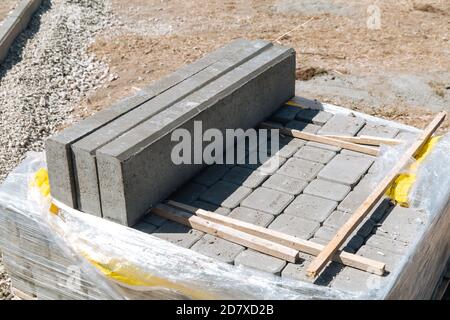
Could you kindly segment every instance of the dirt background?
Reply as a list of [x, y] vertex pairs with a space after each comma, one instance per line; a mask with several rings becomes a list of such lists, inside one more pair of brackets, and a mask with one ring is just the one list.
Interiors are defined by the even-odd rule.
[[19, 0], [0, 0], [0, 24], [1, 22], [15, 6], [18, 1]]
[[[90, 52], [109, 64], [111, 75], [107, 84], [95, 92], [74, 111], [77, 117], [84, 117], [110, 105], [119, 98], [129, 95], [148, 84], [236, 38], [275, 40], [282, 44], [295, 48], [297, 56], [298, 95], [351, 108], [382, 117], [392, 119], [423, 128], [436, 111], [446, 109], [450, 112], [450, 1], [445, 0], [357, 1], [306, 0], [302, 1], [289, 0], [271, 1], [168, 0], [112, 0], [112, 9], [121, 21], [121, 26], [112, 30], [97, 40], [90, 48]], [[450, 128], [450, 120], [447, 120], [441, 132]]]

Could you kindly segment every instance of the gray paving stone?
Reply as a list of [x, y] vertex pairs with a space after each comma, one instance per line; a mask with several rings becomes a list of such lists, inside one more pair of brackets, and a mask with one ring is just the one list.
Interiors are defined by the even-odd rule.
[[268, 175], [272, 174], [278, 170], [286, 161], [286, 159], [280, 156], [276, 155], [273, 156], [263, 161], [259, 161], [255, 164], [253, 160], [256, 158], [252, 158], [251, 154], [250, 154], [246, 156], [245, 163], [243, 164], [239, 164], [240, 166], [248, 168], [252, 170], [257, 170], [263, 173], [264, 174], [268, 174]]
[[392, 211], [388, 212], [384, 220], [380, 222], [381, 225], [376, 230], [376, 234], [387, 237], [391, 239], [403, 241], [409, 243], [411, 243], [420, 231], [424, 228], [428, 218], [425, 214], [410, 208], [405, 208], [398, 206], [393, 207]]
[[270, 119], [275, 122], [279, 122], [280, 123], [285, 124], [295, 119], [296, 116], [300, 109], [296, 107], [285, 105], [280, 108], [272, 115]]
[[332, 281], [342, 268], [342, 265], [333, 262], [328, 265], [316, 279], [313, 279], [306, 276], [306, 269], [309, 264], [312, 260], [309, 257], [307, 260], [303, 260], [296, 264], [288, 263], [281, 273], [282, 278], [301, 281], [311, 283], [322, 286], [329, 286]]
[[[352, 213], [366, 200], [370, 193], [371, 192], [363, 189], [354, 188], [354, 191], [350, 192], [344, 200], [339, 204], [338, 209], [340, 211], [350, 214]], [[377, 205], [371, 211], [368, 216], [375, 222], [381, 221], [390, 205], [388, 199], [384, 198], [379, 201]]]
[[331, 151], [338, 152], [342, 150], [342, 148], [336, 146], [320, 143], [312, 141], [309, 141], [305, 144], [308, 146], [323, 149]]
[[395, 138], [401, 140], [408, 141], [408, 142], [416, 140], [416, 139], [418, 135], [417, 133], [414, 133], [406, 131], [400, 131], [396, 136]]
[[298, 149], [307, 143], [307, 141], [300, 139], [288, 136], [280, 135], [279, 138], [279, 142], [280, 146], [285, 146], [287, 145], [296, 147]]
[[[339, 211], [334, 211], [323, 223], [324, 226], [336, 229], [336, 230], [342, 227], [350, 218], [351, 214], [346, 213]], [[355, 232], [362, 237], [366, 237], [371, 234], [376, 224], [371, 220], [366, 218], [361, 224], [357, 227]]]
[[386, 280], [386, 277], [379, 276], [360, 270], [349, 267], [344, 267], [335, 277], [332, 283], [331, 282], [331, 287], [337, 289], [349, 292], [368, 292], [371, 290], [381, 289]]
[[366, 240], [366, 244], [371, 247], [376, 248], [382, 251], [386, 251], [399, 255], [404, 255], [408, 249], [409, 244], [405, 242], [398, 240], [389, 239], [385, 237], [377, 235], [378, 234], [373, 234]]
[[242, 201], [242, 206], [247, 207], [274, 215], [280, 214], [283, 210], [294, 198], [293, 196], [274, 190], [262, 187], [260, 187], [251, 193], [247, 198]]
[[231, 210], [227, 208], [218, 206], [198, 200], [192, 203], [193, 206], [205, 210], [219, 214], [226, 216], [230, 214]]
[[224, 175], [223, 180], [250, 188], [254, 189], [264, 182], [268, 177], [268, 175], [261, 172], [238, 166], [235, 166]]
[[323, 168], [318, 175], [320, 178], [352, 186], [356, 184], [372, 165], [373, 161], [363, 158], [343, 155], [339, 154], [334, 158]]
[[191, 249], [195, 251], [210, 257], [226, 263], [233, 264], [234, 260], [241, 252], [245, 250], [245, 247], [242, 246], [223, 239], [212, 236], [213, 235], [205, 234], [199, 241], [193, 245]]
[[360, 129], [364, 126], [365, 120], [355, 117], [339, 114], [335, 114], [318, 132], [318, 134], [325, 135], [351, 135], [353, 136], [357, 134]]
[[259, 270], [277, 275], [281, 275], [281, 270], [286, 266], [286, 262], [282, 260], [253, 250], [247, 249], [239, 254], [235, 259], [235, 265], [241, 265]]
[[347, 195], [351, 189], [349, 186], [329, 181], [320, 179], [315, 179], [304, 189], [304, 193], [336, 201], [342, 201]]
[[374, 161], [378, 158], [377, 157], [363, 153], [358, 152], [351, 150], [343, 149], [341, 152], [342, 155], [347, 155], [356, 157], [360, 157], [368, 159]]
[[146, 214], [142, 219], [142, 221], [156, 226], [159, 227], [161, 226], [169, 220], [160, 217], [154, 214], [149, 213], [151, 214]]
[[157, 237], [175, 244], [187, 248], [189, 248], [201, 238], [205, 234], [197, 230], [192, 229], [180, 224], [170, 221], [168, 221], [161, 226], [161, 227], [154, 231], [153, 235]]
[[267, 180], [263, 183], [263, 187], [273, 189], [282, 192], [294, 195], [299, 195], [308, 184], [306, 181], [295, 179], [291, 177], [284, 175], [278, 174], [274, 174]]
[[310, 195], [301, 194], [285, 209], [285, 213], [291, 215], [303, 218], [308, 219], [322, 223], [333, 211], [336, 207], [338, 203], [334, 201], [325, 199]]
[[219, 181], [213, 186], [200, 196], [200, 200], [201, 200], [220, 206], [231, 209], [237, 207], [244, 198], [251, 193], [252, 189], [223, 181]]
[[375, 175], [370, 173], [370, 169], [369, 168], [369, 173], [364, 176], [358, 183], [354, 188], [354, 190], [358, 190], [362, 191], [365, 190], [369, 192], [373, 191], [374, 189], [378, 184], [380, 179]]
[[200, 174], [196, 175], [193, 181], [199, 184], [201, 184], [207, 186], [211, 186], [217, 182], [228, 172], [229, 168], [229, 167], [223, 165], [219, 165], [215, 164], [217, 165], [211, 165], [205, 168]]
[[400, 265], [402, 261], [402, 256], [394, 254], [385, 250], [384, 251], [380, 249], [372, 247], [368, 245], [363, 245], [357, 252], [357, 254], [374, 260], [382, 262], [386, 264], [386, 271], [391, 272], [395, 270], [396, 266]]
[[295, 120], [293, 120], [291, 121], [285, 125], [285, 127], [292, 130], [296, 130], [308, 133], [316, 134], [321, 128], [320, 126], [313, 124], [299, 121]]
[[296, 114], [296, 119], [301, 121], [308, 122], [318, 125], [323, 125], [334, 116], [330, 113], [329, 112], [313, 109], [302, 109]]
[[295, 155], [295, 157], [307, 160], [324, 164], [326, 164], [337, 154], [333, 151], [332, 151], [320, 148], [317, 148], [309, 146], [303, 146]]
[[[316, 232], [311, 240], [311, 241], [319, 243], [325, 245], [329, 243], [336, 234], [338, 230], [327, 226], [321, 226]], [[364, 243], [364, 238], [357, 234], [353, 233], [344, 243], [343, 247], [345, 252], [346, 251], [351, 253], [355, 253]]]
[[158, 227], [152, 224], [148, 223], [147, 223], [144, 221], [142, 221], [135, 225], [133, 228], [142, 232], [149, 234], [153, 233]]
[[273, 215], [258, 211], [253, 209], [242, 207], [237, 207], [229, 213], [229, 217], [236, 219], [259, 226], [266, 227], [275, 219]]
[[306, 181], [310, 181], [314, 179], [317, 175], [324, 167], [324, 165], [306, 160], [302, 159], [294, 158], [290, 158], [277, 172], [277, 173], [289, 176], [293, 178], [302, 180]]
[[269, 226], [269, 228], [284, 233], [307, 240], [313, 236], [315, 232], [320, 226], [318, 222], [307, 219], [305, 219], [287, 214], [282, 214], [275, 219]]
[[396, 128], [387, 126], [373, 123], [366, 123], [364, 127], [358, 132], [358, 136], [364, 135], [368, 136], [372, 136], [386, 138], [394, 138], [399, 132], [400, 131]]
[[169, 199], [179, 202], [187, 204], [189, 204], [193, 202], [198, 199], [199, 196], [207, 190], [207, 187], [197, 183], [191, 182], [182, 186], [182, 187], [169, 197]]

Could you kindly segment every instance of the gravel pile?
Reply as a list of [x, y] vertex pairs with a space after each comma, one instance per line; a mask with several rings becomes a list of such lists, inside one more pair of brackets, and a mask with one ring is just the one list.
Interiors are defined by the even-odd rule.
[[[42, 6], [31, 21], [28, 29], [23, 32], [15, 42], [8, 57], [0, 67], [0, 184], [6, 176], [24, 157], [28, 150], [39, 151], [43, 149], [45, 138], [55, 133], [57, 129], [73, 121], [70, 114], [76, 104], [107, 80], [109, 70], [107, 65], [97, 61], [86, 53], [87, 48], [97, 34], [113, 27], [115, 23], [111, 13], [109, 0], [44, 0]], [[0, 299], [10, 297], [8, 280], [0, 260]]]

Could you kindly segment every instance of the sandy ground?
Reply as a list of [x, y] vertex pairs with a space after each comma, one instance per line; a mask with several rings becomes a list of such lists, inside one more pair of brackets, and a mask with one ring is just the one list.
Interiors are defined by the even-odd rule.
[[18, 0], [1, 0], [0, 3], [0, 23], [14, 7]]
[[[349, 1], [311, 0], [249, 1], [189, 0], [185, 1], [137, 0], [124, 1], [112, 0], [114, 13], [122, 20], [122, 27], [100, 38], [91, 46], [90, 51], [110, 65], [111, 81], [74, 110], [76, 114], [82, 117], [109, 106], [112, 102], [173, 71], [182, 65], [190, 62], [235, 38], [264, 39], [278, 42], [297, 49], [297, 78], [302, 81], [298, 87], [298, 95], [340, 105], [421, 127], [427, 123], [435, 112], [447, 108], [450, 112], [450, 2], [445, 0], [395, 1]], [[442, 131], [450, 129], [450, 120], [446, 121]]]

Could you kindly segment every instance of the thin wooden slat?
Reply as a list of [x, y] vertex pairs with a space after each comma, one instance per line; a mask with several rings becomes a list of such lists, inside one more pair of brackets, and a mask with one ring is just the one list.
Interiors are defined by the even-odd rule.
[[164, 218], [174, 221], [192, 228], [212, 235], [235, 243], [289, 262], [295, 263], [298, 259], [299, 251], [277, 243], [231, 228], [227, 226], [210, 221], [200, 217], [168, 206], [161, 203], [150, 211]]
[[362, 221], [379, 200], [381, 199], [391, 184], [397, 177], [401, 171], [430, 138], [444, 120], [446, 116], [446, 112], [440, 112], [421, 134], [418, 140], [411, 145], [411, 146], [400, 159], [395, 166], [378, 185], [374, 190], [358, 209], [354, 212], [347, 222], [339, 229], [331, 241], [326, 245], [324, 249], [310, 264], [307, 269], [307, 275], [310, 277], [316, 277], [325, 266], [334, 254]]
[[279, 129], [281, 134], [305, 140], [310, 141], [331, 145], [350, 150], [370, 155], [377, 156], [379, 151], [377, 148], [355, 144], [355, 143], [348, 142], [323, 136], [286, 128], [279, 128], [265, 122], [260, 124], [260, 128], [271, 129]]
[[334, 139], [340, 140], [357, 144], [362, 144], [366, 145], [379, 146], [383, 144], [388, 145], [397, 145], [403, 142], [402, 140], [386, 138], [371, 136], [362, 135], [357, 137], [352, 136], [330, 135], [323, 135], [326, 137]]
[[[284, 245], [308, 254], [315, 256], [319, 254], [323, 250], [324, 246], [319, 244], [282, 233], [274, 230], [268, 229], [238, 220], [184, 204], [173, 201], [168, 201], [167, 204], [192, 213], [211, 221], [222, 224], [247, 233]], [[339, 251], [334, 255], [333, 260], [342, 264], [361, 270], [379, 275], [383, 275], [385, 270], [385, 264], [380, 262], [343, 251]]]

